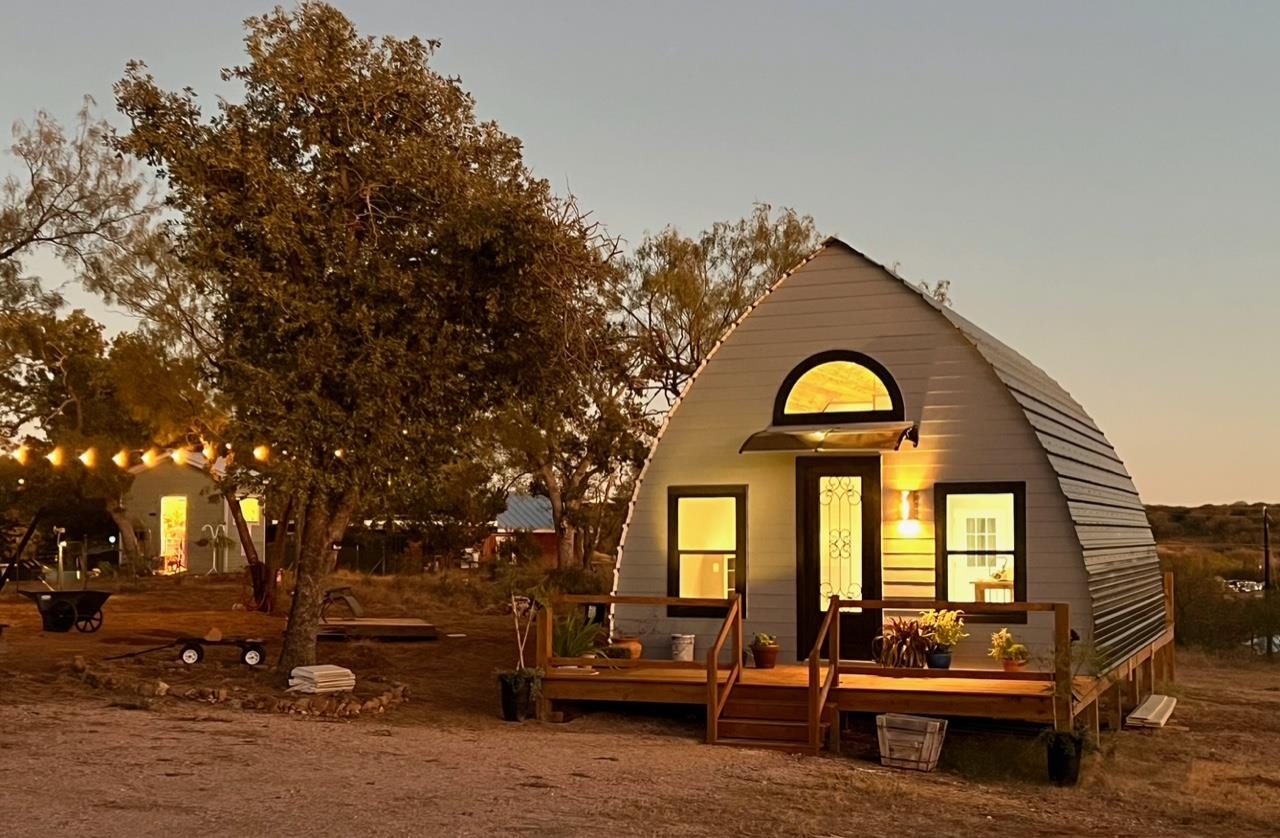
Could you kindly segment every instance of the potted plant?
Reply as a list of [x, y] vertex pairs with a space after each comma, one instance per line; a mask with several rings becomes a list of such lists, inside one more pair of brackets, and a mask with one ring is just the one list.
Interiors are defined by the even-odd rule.
[[926, 661], [926, 655], [931, 645], [931, 640], [921, 625], [920, 621], [903, 618], [892, 618], [885, 624], [882, 635], [872, 640], [872, 654], [879, 665], [889, 668], [924, 668]]
[[988, 655], [1001, 663], [1006, 672], [1014, 672], [1021, 671], [1026, 665], [1030, 657], [1030, 652], [1024, 644], [1017, 642], [1006, 627], [991, 635], [991, 646]]
[[928, 610], [921, 612], [919, 621], [922, 628], [926, 633], [930, 641], [930, 647], [926, 654], [926, 661], [930, 669], [949, 669], [951, 665], [951, 655], [953, 647], [961, 640], [969, 636], [964, 630], [963, 610]]
[[525, 650], [530, 630], [536, 618], [539, 608], [537, 600], [532, 597], [512, 594], [511, 604], [518, 654], [518, 666], [512, 670], [502, 670], [497, 673], [499, 684], [503, 720], [519, 722], [527, 716], [530, 704], [538, 698], [543, 673], [540, 669], [526, 665]]
[[602, 656], [599, 651], [601, 632], [601, 628], [598, 624], [587, 621], [581, 613], [573, 612], [555, 622], [552, 637], [552, 655], [558, 658], [593, 658]]
[[780, 650], [780, 646], [775, 635], [764, 633], [756, 633], [750, 647], [756, 668], [765, 669], [771, 669], [775, 667]]
[[1088, 748], [1089, 742], [1084, 729], [1078, 728], [1064, 731], [1048, 728], [1040, 738], [1046, 743], [1048, 772], [1050, 781], [1057, 785], [1064, 786], [1075, 785], [1079, 779], [1082, 756]]

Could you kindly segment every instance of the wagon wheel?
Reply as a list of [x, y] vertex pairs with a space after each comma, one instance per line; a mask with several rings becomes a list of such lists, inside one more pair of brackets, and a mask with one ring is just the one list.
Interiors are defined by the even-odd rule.
[[67, 631], [75, 624], [78, 618], [75, 606], [65, 600], [57, 599], [50, 604], [49, 611], [49, 619], [50, 627], [57, 631]]
[[179, 658], [181, 662], [188, 665], [192, 665], [200, 663], [204, 656], [204, 650], [202, 645], [198, 643], [188, 643], [181, 648]]
[[76, 619], [75, 626], [78, 631], [86, 633], [92, 633], [98, 631], [103, 622], [103, 612], [99, 609], [91, 615], [85, 616], [80, 616]]
[[256, 643], [247, 645], [242, 649], [241, 658], [242, 663], [248, 666], [256, 666], [264, 662], [265, 658], [265, 647]]

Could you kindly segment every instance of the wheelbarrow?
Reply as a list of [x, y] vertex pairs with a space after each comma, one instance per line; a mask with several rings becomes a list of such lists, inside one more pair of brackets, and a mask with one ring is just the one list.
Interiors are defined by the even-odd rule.
[[18, 592], [33, 601], [41, 615], [44, 631], [66, 633], [74, 626], [78, 631], [88, 633], [96, 632], [101, 626], [103, 621], [102, 606], [110, 596], [110, 592], [91, 590], [67, 591], [33, 591], [23, 590]]

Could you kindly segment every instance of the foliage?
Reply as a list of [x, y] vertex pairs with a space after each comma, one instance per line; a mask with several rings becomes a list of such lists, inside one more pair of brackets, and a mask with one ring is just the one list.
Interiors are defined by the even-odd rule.
[[522, 565], [537, 564], [541, 562], [543, 555], [542, 547], [532, 534], [523, 530], [519, 530], [504, 538], [499, 544], [496, 551], [498, 560], [502, 563], [513, 565]]
[[691, 238], [671, 227], [645, 237], [627, 263], [626, 280], [617, 303], [635, 343], [636, 363], [640, 377], [650, 383], [648, 404], [662, 411], [675, 400], [730, 326], [777, 280], [816, 249], [819, 239], [814, 219], [785, 207], [774, 213], [770, 204], [756, 204], [748, 217], [735, 221], [718, 222]]
[[567, 658], [591, 656], [601, 644], [602, 626], [587, 621], [579, 611], [575, 610], [556, 620], [553, 628], [552, 649], [554, 656]]
[[873, 640], [873, 653], [877, 662], [882, 666], [892, 668], [923, 668], [926, 663], [926, 656], [932, 646], [932, 642], [919, 621], [897, 617], [889, 619], [881, 635]]
[[55, 311], [61, 301], [57, 294], [43, 289], [38, 277], [27, 275], [27, 261], [41, 251], [50, 252], [83, 278], [95, 275], [108, 255], [122, 248], [130, 248], [142, 234], [155, 208], [147, 182], [131, 165], [108, 148], [109, 125], [92, 114], [93, 100], [86, 99], [70, 134], [46, 112], [39, 112], [32, 123], [16, 123], [13, 130], [14, 141], [7, 151], [16, 159], [18, 174], [0, 181], [0, 331], [7, 327], [10, 317], [26, 313]]
[[960, 640], [969, 636], [964, 630], [964, 612], [959, 610], [927, 610], [920, 613], [919, 622], [922, 629], [929, 638], [933, 648], [937, 650], [949, 650], [958, 644]]
[[1030, 658], [1030, 651], [1024, 644], [1016, 642], [1014, 637], [1007, 628], [1002, 628], [991, 635], [991, 646], [987, 655], [997, 661], [1027, 662]]
[[1180, 547], [1160, 549], [1162, 569], [1172, 571], [1174, 580], [1174, 608], [1176, 639], [1179, 644], [1217, 651], [1240, 649], [1253, 640], [1280, 633], [1280, 598], [1274, 596], [1269, 600], [1260, 594], [1240, 594], [1227, 588], [1223, 578], [1249, 578], [1241, 571], [1247, 568], [1257, 572], [1257, 561], [1248, 556], [1243, 557], [1206, 548]]
[[[580, 227], [564, 223], [563, 204], [524, 166], [519, 140], [476, 118], [473, 100], [457, 81], [433, 70], [434, 40], [360, 37], [345, 16], [324, 3], [308, 2], [246, 21], [247, 63], [224, 70], [223, 78], [240, 90], [217, 100], [216, 113], [206, 118], [192, 90], [162, 91], [141, 62], [132, 62], [116, 88], [118, 106], [132, 125], [117, 147], [155, 167], [165, 186], [173, 252], [189, 282], [207, 290], [217, 337], [207, 363], [213, 385], [235, 412], [227, 433], [237, 452], [271, 444], [269, 478], [276, 491], [298, 499], [303, 516], [298, 582], [282, 653], [281, 668], [314, 661], [321, 579], [332, 565], [332, 550], [357, 507], [408, 484], [427, 485], [468, 446], [478, 419], [552, 386], [530, 359], [553, 358], [565, 349], [574, 320], [572, 303], [599, 259]], [[250, 479], [249, 462], [234, 464], [239, 479]]]
[[516, 695], [520, 695], [527, 688], [529, 692], [529, 698], [535, 701], [540, 697], [542, 682], [545, 672], [539, 668], [529, 668], [521, 667], [513, 670], [501, 671], [497, 673], [499, 679], [510, 684]]
[[756, 633], [750, 645], [752, 647], [763, 646], [765, 647], [778, 645], [777, 636], [766, 633]]
[[[1262, 511], [1264, 504], [1239, 502], [1231, 504], [1207, 504], [1194, 507], [1184, 507], [1153, 505], [1145, 509], [1157, 543], [1163, 546], [1193, 545], [1222, 550], [1238, 545], [1260, 547], [1262, 539]], [[1261, 578], [1251, 575], [1247, 578]]]

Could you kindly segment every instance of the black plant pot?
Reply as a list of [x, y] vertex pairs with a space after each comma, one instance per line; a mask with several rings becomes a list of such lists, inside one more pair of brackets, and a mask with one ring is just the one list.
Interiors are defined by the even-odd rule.
[[1050, 781], [1061, 786], [1072, 786], [1078, 784], [1084, 743], [1083, 735], [1068, 733], [1059, 733], [1052, 736], [1049, 740], [1047, 746], [1048, 773]]
[[502, 716], [505, 721], [514, 722], [521, 722], [528, 716], [531, 688], [528, 679], [520, 679], [519, 684], [516, 679], [509, 676], [499, 676], [501, 699]]
[[926, 653], [926, 661], [929, 669], [947, 669], [951, 668], [952, 656], [950, 649], [942, 649], [938, 648]]

